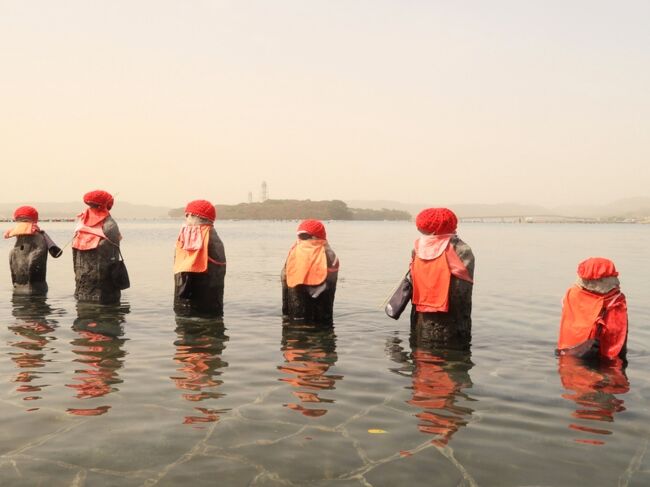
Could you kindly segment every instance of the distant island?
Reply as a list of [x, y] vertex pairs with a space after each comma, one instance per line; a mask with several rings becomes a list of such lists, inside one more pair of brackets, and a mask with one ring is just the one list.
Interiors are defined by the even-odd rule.
[[[259, 219], [300, 219], [312, 217], [327, 220], [411, 220], [423, 208], [435, 206], [446, 206], [452, 209], [462, 221], [541, 223], [639, 223], [650, 224], [650, 196], [624, 199], [598, 205], [548, 206], [514, 203], [480, 204], [462, 203], [452, 204], [448, 202], [432, 201], [417, 203], [408, 203], [386, 200], [333, 200], [319, 201], [288, 199], [284, 200], [267, 200], [263, 202], [226, 205], [217, 205], [220, 219], [254, 220]], [[25, 204], [34, 206], [38, 209], [41, 221], [72, 221], [85, 207], [82, 201], [52, 202], [21, 201], [0, 203], [0, 221], [11, 221], [14, 209]], [[119, 221], [129, 219], [159, 220], [183, 217], [183, 208], [170, 209], [170, 206], [156, 206], [126, 202], [119, 199], [110, 213]]]
[[[218, 219], [223, 220], [296, 220], [310, 218], [325, 220], [351, 220], [382, 221], [386, 220], [395, 221], [408, 221], [412, 218], [409, 212], [400, 210], [385, 209], [367, 209], [349, 208], [345, 202], [338, 200], [319, 201], [303, 200], [283, 200], [269, 199], [263, 202], [249, 203], [242, 203], [235, 205], [216, 205]], [[173, 218], [184, 217], [184, 208], [176, 208], [169, 211], [169, 216]]]

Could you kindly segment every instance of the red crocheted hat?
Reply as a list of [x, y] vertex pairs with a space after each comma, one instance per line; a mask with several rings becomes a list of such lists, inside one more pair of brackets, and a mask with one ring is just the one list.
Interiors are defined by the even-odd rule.
[[114, 201], [113, 196], [109, 193], [105, 191], [101, 190], [94, 190], [96, 191], [91, 191], [85, 194], [83, 198], [84, 203], [91, 205], [95, 205], [100, 207], [109, 210], [113, 207]]
[[581, 262], [578, 266], [577, 273], [580, 278], [590, 280], [595, 280], [607, 277], [614, 277], [619, 275], [618, 271], [617, 271], [613, 262], [608, 259], [600, 257], [592, 257]]
[[297, 232], [298, 234], [303, 233], [307, 233], [319, 239], [326, 240], [326, 231], [324, 226], [322, 222], [318, 220], [311, 219], [307, 219], [302, 221], [298, 227]]
[[455, 232], [457, 227], [457, 217], [452, 211], [446, 208], [429, 208], [421, 211], [416, 218], [416, 227], [422, 232], [426, 234], [436, 234], [438, 235], [451, 234]]
[[18, 220], [20, 218], [24, 219], [28, 219], [36, 224], [38, 221], [39, 215], [37, 210], [33, 207], [29, 206], [22, 206], [17, 208], [14, 212], [13, 216], [14, 220]]
[[216, 210], [214, 206], [209, 201], [205, 200], [194, 200], [187, 204], [185, 211], [186, 214], [190, 214], [204, 218], [209, 220], [213, 223], [216, 219]]

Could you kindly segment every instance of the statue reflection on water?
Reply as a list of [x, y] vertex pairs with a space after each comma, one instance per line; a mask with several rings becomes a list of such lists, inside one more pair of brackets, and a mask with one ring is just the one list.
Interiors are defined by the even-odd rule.
[[400, 338], [395, 336], [388, 339], [386, 350], [391, 359], [403, 366], [391, 370], [396, 373], [411, 378], [411, 398], [405, 402], [416, 408], [417, 428], [422, 433], [435, 436], [430, 443], [439, 446], [445, 446], [450, 442], [454, 434], [467, 424], [474, 409], [458, 403], [473, 400], [465, 391], [473, 386], [469, 372], [473, 366], [470, 350], [460, 350], [438, 349], [423, 341], [418, 342], [411, 336], [411, 352], [409, 353], [402, 347]]
[[569, 429], [593, 435], [599, 435], [594, 438], [575, 438], [575, 442], [596, 445], [605, 445], [604, 437], [613, 433], [601, 425], [614, 422], [614, 415], [625, 410], [624, 401], [616, 396], [626, 394], [631, 388], [625, 372], [625, 363], [619, 359], [600, 364], [586, 362], [574, 357], [566, 355], [558, 357], [558, 371], [563, 387], [566, 391], [562, 397], [575, 403], [577, 407], [571, 415], [581, 423], [569, 423]]
[[219, 378], [228, 364], [222, 360], [222, 355], [229, 337], [225, 335], [225, 328], [222, 318], [195, 318], [177, 315], [176, 320], [175, 362], [180, 366], [176, 369], [180, 374], [171, 377], [177, 388], [183, 391], [182, 398], [194, 404], [193, 408], [196, 413], [184, 417], [183, 423], [197, 426], [206, 423], [213, 423], [218, 421], [222, 415], [230, 409], [220, 409], [212, 407], [215, 401], [225, 395], [217, 390], [224, 382]]
[[328, 327], [300, 324], [285, 324], [282, 328], [282, 351], [285, 363], [278, 366], [278, 370], [285, 375], [279, 380], [292, 386], [295, 390], [291, 391], [298, 401], [288, 403], [283, 405], [308, 417], [317, 417], [325, 415], [329, 410], [324, 406], [335, 401], [322, 395], [324, 391], [335, 389], [336, 382], [343, 379], [341, 375], [328, 374], [329, 369], [336, 364], [337, 359], [336, 348], [336, 337], [333, 327]]
[[45, 389], [50, 386], [46, 377], [53, 372], [48, 368], [53, 360], [48, 356], [56, 351], [52, 344], [56, 339], [53, 333], [58, 325], [58, 321], [52, 318], [57, 312], [47, 302], [45, 296], [34, 296], [14, 294], [12, 298], [12, 313], [17, 323], [8, 327], [17, 338], [8, 344], [13, 348], [9, 355], [18, 369], [18, 373], [12, 378], [13, 382], [17, 383], [16, 392], [22, 395], [22, 399], [30, 404], [28, 411], [35, 411], [39, 409], [36, 405], [41, 399]]
[[[73, 352], [76, 356], [73, 361], [80, 365], [75, 371], [72, 381], [65, 386], [74, 390], [76, 398], [85, 401], [95, 401], [119, 390], [116, 386], [123, 382], [119, 375], [119, 371], [122, 367], [126, 353], [123, 349], [125, 341], [123, 324], [125, 320], [125, 316], [130, 310], [128, 304], [114, 305], [104, 305], [78, 302], [77, 307], [77, 317], [74, 321], [72, 328], [77, 335], [71, 342]], [[104, 399], [103, 404], [94, 407], [82, 408], [68, 408], [67, 412], [74, 415], [87, 416], [97, 416], [107, 413], [111, 406]]]

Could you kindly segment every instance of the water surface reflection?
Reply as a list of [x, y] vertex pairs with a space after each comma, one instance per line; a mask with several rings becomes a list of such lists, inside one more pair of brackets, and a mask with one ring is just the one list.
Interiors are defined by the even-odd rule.
[[[174, 359], [180, 366], [177, 370], [180, 375], [170, 377], [175, 383], [176, 387], [184, 392], [182, 396], [185, 400], [195, 403], [210, 400], [217, 400], [225, 395], [216, 390], [223, 382], [220, 377], [228, 363], [222, 360], [222, 354], [229, 338], [225, 334], [225, 327], [221, 319], [196, 319], [176, 316], [176, 328], [177, 338], [174, 343], [176, 350]], [[229, 410], [195, 406], [194, 408], [199, 414], [185, 416], [183, 423], [193, 425], [218, 421], [221, 415]]]
[[[122, 348], [125, 342], [123, 324], [125, 320], [125, 315], [129, 313], [129, 304], [117, 305], [101, 305], [86, 303], [77, 303], [77, 317], [74, 321], [72, 328], [78, 335], [71, 341], [72, 351], [77, 357], [73, 361], [80, 364], [82, 368], [75, 369], [72, 383], [65, 385], [75, 390], [75, 398], [83, 400], [100, 398], [118, 390], [115, 386], [122, 382], [118, 372], [122, 367], [126, 353]], [[68, 408], [67, 412], [74, 415], [93, 416], [104, 414], [110, 409], [111, 405], [103, 405], [92, 408]]]
[[336, 364], [337, 359], [336, 348], [336, 337], [333, 327], [326, 328], [309, 325], [300, 325], [295, 324], [282, 326], [282, 351], [285, 362], [277, 368], [288, 376], [277, 379], [294, 387], [293, 395], [300, 401], [284, 404], [284, 406], [310, 417], [317, 417], [325, 415], [328, 410], [324, 405], [334, 403], [334, 399], [329, 399], [320, 395], [322, 391], [335, 389], [336, 381], [343, 379], [341, 375], [328, 374], [329, 369]]
[[420, 432], [436, 436], [431, 443], [441, 446], [448, 444], [454, 434], [461, 428], [467, 424], [474, 409], [458, 404], [459, 400], [471, 401], [472, 399], [464, 390], [473, 387], [469, 372], [473, 366], [470, 351], [461, 351], [431, 348], [424, 344], [412, 343], [410, 355], [404, 350], [398, 337], [391, 337], [388, 341], [386, 349], [392, 360], [403, 365], [402, 367], [390, 370], [401, 375], [410, 376], [412, 393], [407, 403], [419, 410], [415, 415], [418, 420], [417, 427]]
[[575, 442], [597, 445], [604, 445], [603, 436], [613, 434], [610, 430], [594, 426], [614, 422], [614, 415], [619, 412], [625, 411], [624, 401], [614, 395], [628, 393], [630, 384], [625, 373], [625, 364], [620, 360], [613, 361], [606, 364], [592, 365], [570, 356], [560, 356], [558, 364], [558, 370], [563, 388], [568, 391], [561, 396], [574, 402], [578, 407], [571, 415], [578, 420], [584, 420], [586, 424], [570, 423], [569, 428], [582, 432], [600, 435], [600, 439], [582, 438], [576, 438]]
[[[12, 300], [12, 313], [17, 323], [8, 327], [18, 339], [14, 341], [9, 341], [9, 345], [16, 350], [8, 352], [19, 371], [11, 380], [17, 383], [16, 392], [25, 395], [21, 398], [25, 401], [37, 401], [42, 399], [42, 390], [50, 385], [39, 380], [45, 375], [52, 372], [46, 368], [53, 360], [47, 356], [56, 352], [55, 348], [50, 344], [57, 339], [53, 334], [57, 326], [57, 321], [50, 318], [54, 310], [48, 304], [45, 297], [37, 296], [13, 295]], [[27, 411], [34, 411], [40, 408], [31, 406]]]

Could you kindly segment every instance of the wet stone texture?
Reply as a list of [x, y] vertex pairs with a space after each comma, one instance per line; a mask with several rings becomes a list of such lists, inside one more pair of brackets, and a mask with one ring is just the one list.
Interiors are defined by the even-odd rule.
[[16, 241], [9, 257], [12, 280], [15, 294], [34, 295], [43, 295], [47, 293], [48, 289], [46, 281], [46, 269], [47, 265], [48, 249], [46, 241], [44, 237], [40, 232], [33, 235], [21, 235], [16, 237]]
[[104, 221], [103, 230], [108, 240], [102, 239], [97, 248], [90, 250], [81, 250], [73, 249], [73, 261], [75, 276], [75, 297], [78, 301], [105, 304], [114, 304], [120, 302], [121, 292], [114, 279], [114, 267], [119, 259], [119, 243], [121, 236], [116, 222], [110, 216]]

